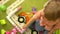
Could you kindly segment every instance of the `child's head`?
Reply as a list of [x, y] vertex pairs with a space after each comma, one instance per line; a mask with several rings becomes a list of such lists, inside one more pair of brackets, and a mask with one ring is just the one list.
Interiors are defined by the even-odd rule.
[[44, 14], [45, 12], [45, 17], [49, 20], [54, 20], [54, 21], [59, 18], [60, 18], [60, 0], [54, 0], [50, 1], [47, 5], [46, 7], [45, 5]]
[[47, 27], [44, 28], [51, 30], [49, 29], [51, 29], [53, 25], [55, 25], [57, 20], [60, 19], [60, 0], [51, 0], [45, 7], [43, 13], [44, 11], [44, 15], [43, 20], [41, 24], [42, 24]]

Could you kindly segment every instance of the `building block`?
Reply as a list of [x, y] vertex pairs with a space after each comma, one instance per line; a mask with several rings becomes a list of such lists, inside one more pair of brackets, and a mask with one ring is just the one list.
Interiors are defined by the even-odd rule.
[[1, 19], [3, 20], [0, 20], [1, 25], [2, 25], [6, 24], [6, 20], [5, 19]]
[[0, 10], [5, 11], [6, 11], [7, 7], [5, 5], [1, 5], [3, 6], [0, 6]]
[[10, 32], [8, 31], [6, 31], [6, 34], [10, 34]]
[[3, 29], [1, 29], [1, 34], [5, 34], [6, 31]]

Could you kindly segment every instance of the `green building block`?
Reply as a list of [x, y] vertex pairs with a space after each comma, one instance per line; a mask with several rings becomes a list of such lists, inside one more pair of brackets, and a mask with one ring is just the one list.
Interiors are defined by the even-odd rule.
[[7, 7], [5, 5], [1, 5], [3, 6], [0, 6], [0, 10], [5, 11], [6, 11]]
[[5, 34], [6, 31], [3, 29], [1, 29], [1, 34]]
[[1, 19], [3, 20], [0, 20], [1, 25], [5, 25], [6, 24], [6, 20], [5, 19]]

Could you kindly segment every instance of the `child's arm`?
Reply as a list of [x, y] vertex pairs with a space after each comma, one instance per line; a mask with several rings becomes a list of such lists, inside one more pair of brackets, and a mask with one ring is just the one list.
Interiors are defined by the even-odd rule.
[[21, 33], [22, 33], [27, 29], [25, 28], [29, 28], [27, 27], [37, 19], [41, 17], [41, 14], [42, 10], [39, 11], [27, 22], [24, 26], [20, 32]]
[[41, 12], [44, 10], [41, 10], [37, 12], [28, 22], [28, 23], [25, 24], [23, 28], [26, 28], [31, 24], [37, 19], [40, 18], [41, 14]]

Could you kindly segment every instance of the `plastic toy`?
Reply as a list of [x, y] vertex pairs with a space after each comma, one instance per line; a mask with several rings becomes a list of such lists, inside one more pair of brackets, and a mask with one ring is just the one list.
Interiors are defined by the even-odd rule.
[[34, 30], [33, 31], [32, 29], [31, 34], [38, 34], [38, 31]]
[[6, 32], [3, 28], [1, 31], [1, 34], [16, 34], [17, 31], [14, 27], [11, 32], [7, 31]]
[[36, 12], [36, 8], [34, 6], [32, 9], [32, 13], [35, 14]]
[[10, 32], [8, 31], [6, 31], [5, 34], [10, 34]]
[[4, 33], [9, 34], [16, 34], [17, 32], [17, 31], [21, 33], [21, 34], [27, 29], [22, 29], [20, 30], [16, 25], [15, 28], [13, 28], [11, 32], [7, 31]]
[[14, 27], [11, 32], [7, 31], [4, 33], [9, 34], [16, 34], [17, 31]]
[[6, 11], [7, 7], [5, 5], [1, 5], [3, 6], [0, 6], [0, 8], [2, 11]]
[[29, 15], [31, 17], [33, 17], [32, 11]]
[[14, 28], [13, 27], [11, 34], [16, 34], [17, 30]]
[[[20, 12], [22, 13], [18, 14], [19, 18], [18, 19], [18, 22], [22, 22], [20, 21], [19, 20], [21, 17], [24, 19], [23, 20], [24, 22], [22, 23], [27, 23], [30, 19], [29, 15], [25, 12]], [[23, 18], [22, 16], [24, 16]]]
[[23, 34], [23, 32], [27, 29], [22, 28], [24, 29], [20, 29], [16, 26], [15, 25], [15, 29], [22, 34]]
[[6, 24], [6, 20], [5, 19], [1, 19], [3, 20], [0, 20], [1, 25], [2, 25]]
[[26, 20], [24, 16], [19, 16], [18, 21], [21, 23], [26, 23]]
[[19, 6], [17, 11], [21, 10], [22, 8], [23, 7]]
[[6, 31], [3, 29], [1, 29], [1, 34], [5, 34]]

